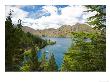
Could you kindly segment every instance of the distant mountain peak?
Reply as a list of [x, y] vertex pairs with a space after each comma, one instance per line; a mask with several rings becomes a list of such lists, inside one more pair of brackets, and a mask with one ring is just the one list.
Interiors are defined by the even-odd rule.
[[75, 25], [82, 25], [80, 23], [76, 23]]
[[35, 30], [29, 27], [26, 27], [26, 26], [22, 29], [26, 32], [29, 32], [35, 35], [43, 36], [54, 37], [67, 37], [71, 35], [71, 32], [93, 32], [94, 31], [89, 25], [85, 24], [76, 23], [76, 24], [71, 26], [69, 25], [63, 25], [60, 27], [56, 29], [52, 28], [45, 29], [43, 30], [38, 30], [40, 29]]

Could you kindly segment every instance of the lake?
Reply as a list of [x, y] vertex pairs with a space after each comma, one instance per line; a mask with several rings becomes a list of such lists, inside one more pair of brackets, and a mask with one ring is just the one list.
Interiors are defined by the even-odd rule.
[[50, 54], [53, 53], [56, 60], [56, 62], [58, 66], [59, 70], [61, 66], [61, 65], [63, 62], [64, 53], [66, 53], [68, 49], [69, 48], [70, 48], [72, 42], [71, 38], [44, 38], [42, 39], [47, 39], [48, 40], [49, 39], [53, 41], [56, 41], [56, 44], [52, 45], [49, 45], [40, 50], [37, 54], [39, 59], [40, 58], [41, 58], [43, 52], [49, 52], [47, 53], [46, 54], [46, 58], [48, 59]]

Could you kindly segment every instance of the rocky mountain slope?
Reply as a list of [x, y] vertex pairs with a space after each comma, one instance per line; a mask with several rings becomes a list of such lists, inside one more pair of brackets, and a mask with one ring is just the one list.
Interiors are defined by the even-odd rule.
[[72, 26], [68, 25], [64, 25], [60, 27], [57, 29], [52, 28], [41, 30], [35, 30], [29, 27], [25, 26], [22, 28], [24, 30], [22, 31], [29, 32], [35, 35], [42, 36], [55, 37], [67, 37], [71, 36], [71, 32], [92, 32], [96, 31], [94, 30], [89, 26], [86, 24], [80, 24], [78, 23]]

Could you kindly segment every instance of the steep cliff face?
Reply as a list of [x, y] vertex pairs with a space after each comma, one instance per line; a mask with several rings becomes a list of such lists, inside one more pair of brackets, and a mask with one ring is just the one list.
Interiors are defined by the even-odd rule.
[[23, 29], [25, 32], [29, 32], [35, 35], [43, 36], [54, 37], [67, 37], [71, 36], [71, 32], [92, 32], [96, 31], [94, 30], [89, 26], [86, 24], [80, 24], [78, 23], [72, 26], [68, 25], [64, 25], [60, 27], [57, 29], [52, 28], [41, 30], [35, 30], [29, 27], [25, 27], [27, 26], [23, 27]]

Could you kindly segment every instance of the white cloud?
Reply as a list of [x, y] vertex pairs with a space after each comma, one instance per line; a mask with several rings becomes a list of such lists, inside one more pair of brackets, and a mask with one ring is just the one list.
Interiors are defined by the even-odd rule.
[[79, 17], [82, 13], [84, 11], [84, 7], [82, 6], [67, 6], [69, 7], [62, 8], [61, 12], [62, 10], [62, 15], [64, 16], [68, 16], [71, 17], [69, 16], [74, 17]]
[[91, 12], [85, 12], [83, 16], [83, 20], [84, 18], [85, 20], [89, 17], [94, 16], [98, 13], [95, 11]]
[[[13, 6], [15, 7], [10, 6], [6, 6], [6, 16], [9, 11], [11, 7], [12, 10], [14, 10], [13, 19], [12, 19], [14, 22], [15, 24], [19, 18], [20, 19], [23, 20], [23, 24], [24, 26], [28, 26], [35, 29], [39, 29], [52, 28], [57, 28], [61, 26], [62, 25], [73, 25], [77, 23], [77, 22], [84, 23], [86, 21], [87, 17], [94, 15], [95, 15], [94, 11], [93, 13], [84, 13], [83, 11], [87, 10], [86, 9], [85, 7], [81, 6], [69, 6], [62, 8], [60, 8], [61, 12], [61, 15], [58, 15], [57, 11], [58, 11], [57, 7], [53, 6], [43, 6], [43, 7], [42, 11], [40, 15], [42, 15], [41, 18], [35, 19], [34, 19], [30, 17], [27, 18], [27, 17], [29, 13], [29, 12], [24, 11], [19, 7]], [[48, 16], [44, 16], [43, 17], [44, 13], [49, 13], [52, 15]], [[82, 19], [80, 20], [77, 18], [79, 17], [82, 16]], [[39, 13], [34, 13], [37, 14], [39, 15]]]
[[43, 9], [44, 11], [48, 12], [52, 15], [57, 15], [57, 8], [54, 6], [44, 6]]
[[14, 11], [13, 13], [12, 11], [12, 19], [13, 23], [17, 23], [17, 22], [20, 18], [22, 20], [28, 16], [28, 12], [24, 11], [21, 9], [19, 8], [21, 7], [16, 6], [18, 7], [14, 6], [6, 6], [6, 10], [5, 14], [7, 17], [10, 11], [10, 9]]
[[51, 15], [46, 17], [44, 16], [37, 20], [40, 27], [40, 29], [49, 28], [58, 28], [59, 26], [67, 24], [68, 25], [73, 25], [78, 22], [79, 22], [77, 17], [79, 17], [83, 12], [84, 8], [81, 6], [68, 6], [64, 8], [61, 8], [61, 15], [58, 15], [57, 12], [57, 8], [54, 6], [45, 6], [42, 8], [47, 9], [47, 11], [51, 13]]

